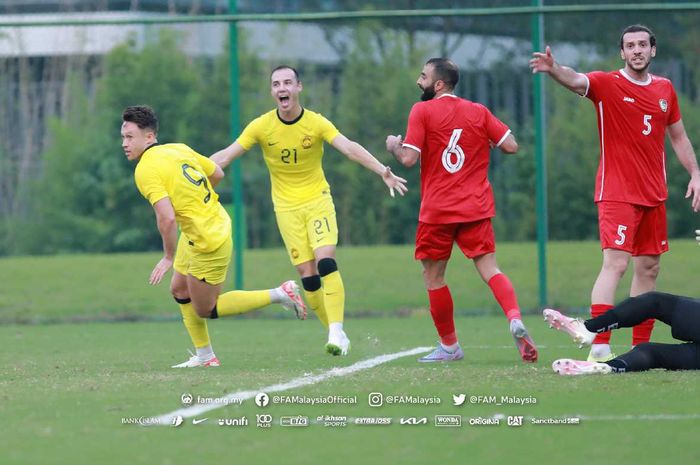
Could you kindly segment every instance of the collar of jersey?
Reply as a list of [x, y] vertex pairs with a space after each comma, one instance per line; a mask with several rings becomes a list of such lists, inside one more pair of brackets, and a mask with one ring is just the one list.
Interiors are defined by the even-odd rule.
[[145, 148], [141, 156], [142, 156], [150, 149], [156, 146], [161, 145], [160, 143], [156, 142], [152, 144]]
[[291, 121], [287, 121], [281, 118], [280, 114], [279, 113], [279, 109], [276, 110], [276, 114], [279, 120], [284, 124], [288, 125], [292, 125], [299, 121], [303, 116], [305, 111], [303, 107], [302, 106], [302, 111], [298, 117]]
[[640, 81], [635, 79], [628, 75], [624, 69], [624, 68], [619, 70], [620, 74], [624, 77], [629, 81], [636, 85], [645, 86], [649, 85], [652, 81], [652, 77], [651, 73], [649, 73], [647, 79], [644, 81]]
[[457, 96], [453, 94], [446, 93], [439, 96], [438, 99], [445, 97], [450, 97], [457, 98]]

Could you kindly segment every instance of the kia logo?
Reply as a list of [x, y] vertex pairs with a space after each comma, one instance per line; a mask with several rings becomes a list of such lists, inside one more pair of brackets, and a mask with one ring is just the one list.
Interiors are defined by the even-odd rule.
[[400, 419], [400, 424], [403, 425], [423, 425], [428, 423], [428, 421], [427, 417], [416, 418], [416, 417], [404, 417]]

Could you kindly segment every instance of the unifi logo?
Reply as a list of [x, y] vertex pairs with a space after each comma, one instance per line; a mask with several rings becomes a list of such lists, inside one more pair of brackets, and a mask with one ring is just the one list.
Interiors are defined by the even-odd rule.
[[458, 395], [453, 395], [453, 405], [458, 406], [460, 406], [464, 404], [466, 397], [466, 395], [464, 394], [460, 394]]
[[404, 417], [400, 419], [400, 424], [403, 425], [423, 425], [428, 423], [428, 421], [427, 417], [415, 418], [417, 417]]

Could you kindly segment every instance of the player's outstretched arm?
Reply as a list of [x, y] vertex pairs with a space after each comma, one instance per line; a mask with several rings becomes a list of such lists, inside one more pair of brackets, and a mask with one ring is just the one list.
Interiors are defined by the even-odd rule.
[[157, 226], [162, 238], [164, 253], [163, 257], [154, 268], [149, 279], [149, 283], [154, 285], [159, 283], [172, 266], [177, 245], [177, 226], [174, 209], [168, 196], [156, 202], [153, 206], [156, 214]]
[[360, 144], [351, 140], [340, 134], [332, 140], [331, 145], [345, 155], [345, 156], [381, 176], [382, 179], [389, 189], [392, 198], [395, 191], [402, 195], [407, 191], [406, 180], [393, 174], [390, 167], [384, 165], [380, 162]]
[[213, 161], [223, 169], [224, 169], [234, 160], [242, 156], [246, 151], [238, 142], [234, 142], [234, 143], [210, 156], [210, 159]]
[[529, 64], [533, 74], [540, 72], [549, 74], [555, 81], [572, 91], [580, 95], [585, 95], [587, 91], [588, 81], [585, 75], [577, 72], [569, 67], [559, 65], [555, 60], [552, 53], [551, 48], [547, 46], [545, 52], [534, 52]]
[[700, 211], [700, 172], [694, 150], [685, 130], [682, 119], [667, 127], [672, 146], [680, 162], [691, 176], [686, 193], [685, 198], [692, 198], [691, 203], [694, 212]]
[[404, 147], [402, 137], [401, 135], [388, 135], [386, 141], [386, 149], [403, 165], [409, 168], [416, 164], [416, 163], [420, 157], [420, 152], [409, 147]]

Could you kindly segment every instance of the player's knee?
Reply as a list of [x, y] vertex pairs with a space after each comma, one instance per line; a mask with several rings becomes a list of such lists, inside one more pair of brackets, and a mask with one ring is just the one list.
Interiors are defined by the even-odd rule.
[[303, 289], [309, 292], [314, 292], [320, 289], [322, 285], [320, 275], [315, 275], [301, 278]]
[[660, 262], [655, 262], [653, 263], [649, 263], [639, 267], [635, 270], [635, 274], [639, 277], [647, 279], [651, 279], [655, 280], [658, 276], [660, 269]]
[[188, 289], [186, 285], [182, 285], [175, 283], [171, 283], [170, 290], [171, 293], [176, 300], [181, 299], [189, 299], [189, 294]]
[[618, 258], [606, 260], [605, 261], [602, 268], [609, 273], [613, 273], [620, 277], [624, 275], [628, 265], [628, 261], [626, 259]]
[[204, 306], [195, 306], [195, 310], [199, 317], [205, 319], [214, 319], [218, 318], [218, 310], [216, 305], [213, 306], [215, 307], [211, 308]]
[[324, 277], [338, 270], [336, 261], [332, 258], [322, 258], [318, 263], [318, 269], [320, 277]]

